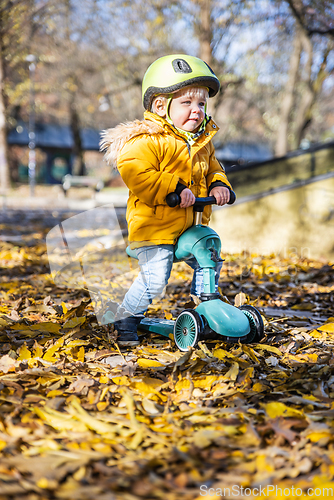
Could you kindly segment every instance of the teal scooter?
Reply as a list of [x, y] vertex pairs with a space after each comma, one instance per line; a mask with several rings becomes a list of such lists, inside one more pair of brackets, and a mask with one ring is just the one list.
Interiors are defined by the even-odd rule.
[[[138, 330], [147, 333], [155, 333], [173, 339], [177, 347], [182, 351], [186, 351], [191, 347], [195, 347], [199, 341], [213, 339], [233, 343], [241, 342], [246, 343], [259, 342], [264, 336], [264, 327], [261, 315], [257, 309], [250, 305], [244, 305], [238, 308], [222, 301], [215, 289], [215, 268], [218, 261], [220, 261], [221, 242], [217, 233], [209, 227], [202, 224], [202, 214], [205, 206], [216, 204], [216, 199], [212, 196], [203, 198], [197, 198], [193, 206], [194, 214], [194, 225], [184, 232], [179, 238], [175, 247], [174, 261], [182, 261], [194, 256], [203, 270], [204, 290], [200, 297], [201, 303], [194, 309], [186, 309], [174, 320], [144, 318], [138, 326]], [[180, 197], [175, 193], [170, 193], [165, 200], [170, 207], [176, 207], [180, 202]], [[136, 252], [127, 247], [126, 251], [130, 257], [137, 258]], [[231, 192], [229, 204], [235, 203], [235, 193]]]

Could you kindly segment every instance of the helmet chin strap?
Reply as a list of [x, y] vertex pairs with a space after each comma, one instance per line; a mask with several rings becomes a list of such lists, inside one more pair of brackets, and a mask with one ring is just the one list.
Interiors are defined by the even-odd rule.
[[168, 122], [169, 123], [174, 126], [174, 124], [171, 118], [170, 119], [169, 111], [170, 105], [173, 97], [172, 96], [167, 99], [166, 110], [166, 119]]

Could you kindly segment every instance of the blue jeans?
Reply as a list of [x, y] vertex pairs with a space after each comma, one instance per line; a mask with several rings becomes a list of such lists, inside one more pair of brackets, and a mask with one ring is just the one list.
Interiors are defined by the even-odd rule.
[[[155, 298], [161, 294], [168, 282], [172, 268], [174, 256], [174, 245], [154, 245], [152, 246], [141, 247], [135, 250], [139, 260], [140, 272], [123, 299], [121, 307], [130, 315], [142, 315]], [[185, 261], [194, 271], [190, 294], [199, 296], [203, 291], [203, 270], [198, 264], [193, 256], [190, 260]], [[218, 288], [218, 283], [222, 262], [217, 262], [215, 271], [216, 292]]]

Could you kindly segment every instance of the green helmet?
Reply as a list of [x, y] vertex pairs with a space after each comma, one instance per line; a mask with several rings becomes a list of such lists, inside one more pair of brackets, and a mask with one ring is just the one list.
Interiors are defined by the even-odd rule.
[[181, 54], [175, 54], [162, 57], [153, 62], [147, 70], [144, 76], [142, 84], [142, 95], [144, 108], [150, 111], [153, 97], [159, 94], [166, 94], [173, 93], [184, 87], [194, 84], [207, 87], [209, 91], [209, 97], [216, 95], [220, 87], [220, 82], [209, 66], [203, 61], [197, 57]]

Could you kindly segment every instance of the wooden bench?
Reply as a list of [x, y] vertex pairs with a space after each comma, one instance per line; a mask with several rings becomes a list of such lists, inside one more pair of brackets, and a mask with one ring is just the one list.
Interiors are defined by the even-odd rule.
[[62, 187], [66, 196], [68, 190], [72, 187], [89, 187], [93, 188], [97, 193], [104, 188], [104, 182], [100, 179], [95, 178], [87, 176], [75, 176], [68, 174], [63, 177], [62, 182]]

